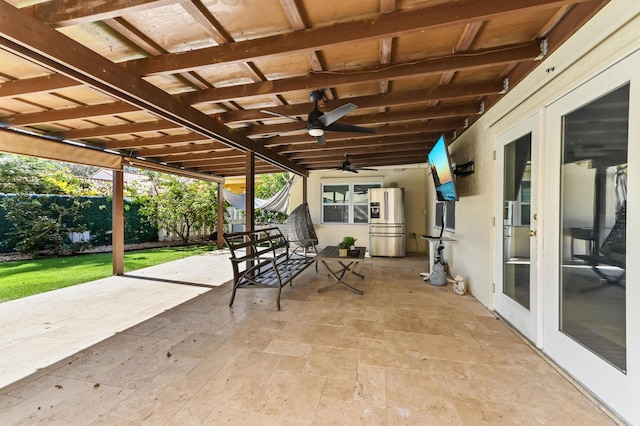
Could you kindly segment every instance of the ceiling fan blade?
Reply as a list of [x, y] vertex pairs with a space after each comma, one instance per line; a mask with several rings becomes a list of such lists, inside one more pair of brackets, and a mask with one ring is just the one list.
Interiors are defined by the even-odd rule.
[[358, 107], [352, 103], [348, 103], [329, 112], [325, 114], [318, 118], [318, 121], [325, 127], [329, 126], [336, 121], [344, 116], [351, 111]]
[[339, 123], [334, 123], [325, 127], [325, 130], [332, 131], [346, 132], [367, 133], [375, 133], [375, 130], [371, 128]]
[[360, 170], [371, 171], [378, 171], [378, 169], [371, 168], [367, 168], [359, 167], [356, 169]]
[[320, 136], [316, 136], [316, 138], [317, 142], [321, 145], [325, 145], [326, 143], [326, 139], [324, 135], [324, 134]]
[[285, 115], [279, 113], [266, 110], [260, 110], [261, 113], [267, 114], [280, 117], [289, 119], [301, 122], [305, 123], [303, 122], [305, 121], [301, 119], [296, 117], [293, 117]]

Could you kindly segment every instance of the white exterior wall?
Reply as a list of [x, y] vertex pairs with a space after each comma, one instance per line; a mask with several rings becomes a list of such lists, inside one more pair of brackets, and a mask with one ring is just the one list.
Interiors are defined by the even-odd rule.
[[[466, 162], [470, 151], [475, 162], [475, 175], [457, 180], [461, 200], [456, 207], [456, 233], [449, 236], [457, 238], [448, 261], [452, 273], [465, 275], [470, 292], [489, 309], [494, 309], [494, 265], [498, 264], [496, 257], [494, 217], [500, 227], [502, 211], [495, 211], [494, 191], [503, 182], [496, 182], [494, 152], [497, 137], [533, 115], [539, 112], [541, 130], [539, 143], [540, 155], [537, 159], [539, 173], [538, 188], [538, 207], [534, 213], [538, 214], [537, 238], [538, 272], [537, 284], [544, 294], [544, 309], [538, 314], [545, 330], [539, 343], [546, 354], [562, 352], [559, 344], [562, 333], [557, 330], [558, 302], [547, 294], [557, 292], [557, 288], [549, 284], [558, 273], [553, 257], [559, 241], [543, 240], [558, 220], [552, 208], [557, 200], [551, 199], [559, 182], [544, 177], [558, 168], [557, 160], [547, 161], [551, 153], [559, 150], [558, 141], [552, 143], [546, 138], [560, 130], [548, 131], [546, 123], [547, 107], [584, 83], [600, 74], [634, 52], [640, 51], [640, 2], [636, 0], [612, 0], [565, 44], [545, 59], [523, 82], [513, 89], [449, 147], [453, 158], [458, 163]], [[637, 369], [640, 350], [640, 335], [637, 331], [639, 298], [633, 283], [627, 290], [627, 372], [622, 374], [600, 362], [591, 360], [596, 357], [586, 349], [576, 349], [577, 344], [570, 346], [572, 352], [564, 358], [551, 355], [563, 368], [591, 390], [607, 406], [633, 424], [640, 424], [640, 408], [636, 405], [640, 394], [640, 382]], [[578, 221], [581, 209], [592, 210], [591, 194], [585, 194], [583, 206], [570, 206], [571, 212]], [[627, 259], [638, 259], [638, 250], [632, 239], [627, 248]], [[638, 140], [629, 140], [630, 159], [637, 145]], [[565, 184], [579, 189], [580, 185], [569, 177]], [[631, 264], [627, 272], [629, 277], [635, 277], [635, 266]], [[628, 235], [634, 235], [635, 225], [629, 222]], [[629, 176], [636, 177], [636, 170], [630, 165]], [[620, 384], [612, 390], [608, 383]], [[428, 205], [433, 205], [433, 190]], [[635, 191], [631, 190], [629, 196], [631, 200]]]
[[[421, 253], [426, 253], [426, 243], [419, 237], [427, 232], [426, 210], [427, 190], [434, 184], [426, 179], [431, 179], [426, 164], [427, 147], [425, 142], [425, 153], [423, 158], [415, 159], [424, 163], [411, 166], [401, 166], [394, 168], [380, 168], [376, 171], [361, 171], [357, 174], [350, 173], [346, 174], [339, 171], [312, 171], [307, 181], [307, 199], [310, 209], [312, 221], [319, 239], [319, 246], [336, 245], [344, 236], [348, 235], [357, 238], [356, 246], [368, 246], [368, 224], [322, 224], [322, 196], [321, 192], [323, 183], [370, 183], [381, 182], [383, 187], [397, 186], [405, 188], [406, 249], [408, 253], [417, 251]], [[290, 211], [302, 202], [302, 178], [297, 178], [292, 187], [289, 204]], [[409, 237], [410, 233], [416, 233], [415, 239]]]
[[[492, 268], [494, 248], [493, 239], [493, 217], [502, 213], [493, 211], [493, 193], [494, 183], [494, 163], [493, 156], [495, 137], [538, 111], [635, 50], [640, 49], [640, 3], [636, 0], [613, 0], [604, 8], [559, 49], [547, 57], [525, 80], [512, 90], [449, 147], [453, 158], [458, 163], [466, 162], [470, 153], [475, 163], [475, 174], [468, 177], [458, 177], [456, 181], [460, 192], [460, 200], [456, 207], [456, 233], [448, 235], [457, 238], [448, 260], [451, 271], [456, 274], [461, 274], [467, 279], [469, 290], [479, 301], [489, 308], [493, 308], [493, 272]], [[544, 205], [544, 185], [538, 189], [540, 196], [539, 214]], [[428, 204], [432, 206], [434, 202], [432, 187]], [[541, 153], [545, 150], [544, 132], [541, 143]], [[544, 175], [544, 164], [541, 164], [540, 175]], [[549, 68], [554, 68], [553, 72], [545, 72]]]

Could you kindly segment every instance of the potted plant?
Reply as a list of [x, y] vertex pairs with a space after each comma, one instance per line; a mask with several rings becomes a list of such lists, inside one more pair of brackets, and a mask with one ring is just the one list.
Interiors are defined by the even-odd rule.
[[339, 251], [339, 256], [343, 257], [347, 257], [348, 251], [350, 249], [354, 246], [356, 239], [356, 238], [349, 236], [345, 236], [342, 241], [338, 243], [337, 247]]

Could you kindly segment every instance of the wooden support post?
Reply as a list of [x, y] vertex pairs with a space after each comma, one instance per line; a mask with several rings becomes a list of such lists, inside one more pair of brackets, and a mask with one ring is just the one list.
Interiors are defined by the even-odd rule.
[[255, 155], [253, 151], [247, 151], [245, 157], [246, 161], [245, 166], [246, 194], [246, 214], [245, 231], [253, 231], [255, 228], [255, 210], [254, 206], [255, 184]]
[[124, 186], [123, 170], [113, 170], [112, 189], [113, 193], [112, 202], [112, 241], [113, 275], [124, 275]]
[[303, 193], [303, 202], [307, 202], [307, 178], [306, 176], [302, 176], [302, 181], [303, 189], [302, 187]]
[[222, 248], [224, 244], [223, 236], [224, 230], [224, 197], [223, 192], [224, 184], [221, 182], [217, 183], [218, 187], [217, 195], [218, 199], [217, 212], [218, 210], [217, 227], [217, 240], [216, 242], [218, 250]]

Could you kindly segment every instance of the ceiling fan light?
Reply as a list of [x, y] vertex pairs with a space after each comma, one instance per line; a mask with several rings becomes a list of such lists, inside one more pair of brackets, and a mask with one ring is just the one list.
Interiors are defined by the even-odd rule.
[[308, 131], [309, 135], [314, 137], [318, 137], [324, 135], [324, 129], [320, 128], [310, 128]]

